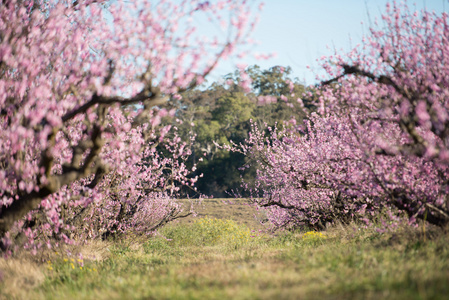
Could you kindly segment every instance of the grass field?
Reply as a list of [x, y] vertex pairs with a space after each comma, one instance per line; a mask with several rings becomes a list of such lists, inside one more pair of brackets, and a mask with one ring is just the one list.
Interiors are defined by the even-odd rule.
[[[227, 219], [235, 221], [239, 224], [245, 225], [249, 228], [258, 230], [268, 228], [262, 224], [266, 219], [264, 212], [261, 210], [256, 210], [254, 206], [249, 204], [247, 199], [211, 199], [204, 199], [198, 204], [194, 202], [194, 208], [197, 213], [196, 217], [192, 216], [183, 219], [179, 219], [178, 223], [183, 224], [191, 224], [197, 219], [207, 217], [221, 219]], [[190, 204], [189, 200], [184, 200], [186, 208]]]
[[361, 229], [356, 226], [335, 226], [322, 233], [302, 231], [271, 234], [262, 232], [258, 220], [264, 217], [241, 201], [227, 206], [219, 200], [206, 200], [197, 220], [188, 219], [176, 224], [168, 225], [152, 238], [128, 237], [118, 241], [96, 242], [78, 249], [83, 253], [83, 257], [69, 255], [66, 251], [43, 253], [36, 257], [31, 257], [24, 254], [12, 259], [0, 259], [0, 293], [4, 299], [449, 299], [449, 257], [448, 234], [438, 229], [427, 229], [425, 237], [421, 228], [416, 229], [402, 228], [393, 233], [380, 234], [373, 229]]

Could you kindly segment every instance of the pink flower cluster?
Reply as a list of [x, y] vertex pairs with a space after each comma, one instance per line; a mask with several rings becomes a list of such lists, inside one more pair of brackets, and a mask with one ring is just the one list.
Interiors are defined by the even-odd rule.
[[[90, 236], [131, 228], [144, 231], [151, 227], [150, 223], [170, 215], [178, 208], [170, 199], [176, 194], [177, 186], [174, 181], [190, 186], [196, 180], [187, 178], [188, 171], [182, 162], [188, 154], [185, 144], [176, 137], [164, 141], [169, 128], [157, 130], [158, 123], [168, 112], [154, 110], [173, 96], [202, 83], [204, 79], [219, 62], [242, 51], [257, 20], [251, 11], [252, 1], [224, 0], [211, 2], [195, 0], [183, 1], [120, 1], [105, 5], [105, 1], [27, 0], [7, 0], [0, 4], [0, 237], [12, 237], [10, 231], [24, 230], [31, 248], [39, 241], [48, 241], [53, 238], [69, 241], [68, 232], [76, 228], [63, 222], [87, 211], [91, 212], [91, 222], [86, 221], [84, 230], [69, 235], [78, 235], [88, 231]], [[195, 19], [221, 24], [230, 34], [223, 35], [221, 31], [211, 36], [204, 36], [195, 25]], [[172, 158], [165, 158], [154, 149], [159, 141], [166, 146]], [[125, 206], [127, 213], [134, 212], [124, 224], [119, 224], [122, 219], [117, 217]], [[9, 243], [3, 238], [3, 248]], [[37, 217], [35, 210], [44, 212]]]
[[418, 217], [438, 226], [449, 224], [449, 32], [448, 16], [445, 12], [440, 15], [428, 11], [413, 12], [404, 4], [387, 5], [383, 18], [384, 26], [381, 30], [373, 29], [363, 44], [346, 55], [336, 55], [324, 60], [323, 64], [331, 79], [322, 83], [317, 89], [319, 112], [311, 115], [304, 126], [295, 126], [278, 130], [274, 128], [259, 129], [254, 124], [247, 144], [239, 149], [257, 160], [259, 168], [255, 185], [246, 187], [254, 192], [254, 200], [258, 205], [269, 209], [271, 222], [278, 227], [297, 226], [303, 224], [320, 228], [335, 220], [345, 221], [356, 219], [365, 221], [379, 217], [383, 211], [392, 218], [399, 212], [405, 212], [413, 224]]

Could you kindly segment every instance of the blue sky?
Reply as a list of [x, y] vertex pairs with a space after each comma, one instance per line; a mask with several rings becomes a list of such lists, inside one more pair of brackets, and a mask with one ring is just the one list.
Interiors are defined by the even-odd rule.
[[[277, 53], [276, 57], [267, 61], [245, 60], [248, 65], [257, 64], [264, 68], [268, 68], [276, 65], [291, 66], [294, 72], [294, 76], [308, 84], [312, 84], [316, 82], [314, 73], [321, 72], [316, 60], [323, 55], [329, 55], [333, 53], [332, 48], [348, 50], [361, 41], [363, 35], [368, 33], [368, 29], [375, 18], [380, 18], [380, 14], [384, 10], [387, 0], [265, 0], [265, 6], [262, 13], [259, 25], [254, 33], [254, 38], [261, 43], [251, 49], [256, 52], [269, 53]], [[417, 0], [408, 2], [410, 7], [415, 2], [418, 9], [425, 8], [439, 12], [449, 11], [449, 2], [445, 0]], [[212, 80], [216, 80], [218, 76], [234, 71], [235, 60], [220, 65], [213, 75]], [[312, 69], [307, 69], [308, 64]]]

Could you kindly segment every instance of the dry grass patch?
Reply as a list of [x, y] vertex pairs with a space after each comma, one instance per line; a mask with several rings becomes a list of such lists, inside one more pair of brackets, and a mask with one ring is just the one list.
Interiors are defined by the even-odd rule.
[[[219, 198], [213, 199], [204, 199], [199, 203], [195, 204], [194, 206], [197, 213], [197, 217], [191, 216], [176, 221], [180, 224], [192, 224], [196, 219], [205, 217], [228, 220], [232, 220], [251, 229], [258, 230], [264, 230], [268, 227], [262, 224], [266, 220], [266, 216], [263, 210], [258, 209], [253, 205], [249, 203], [248, 199], [237, 199]], [[187, 206], [190, 205], [190, 200], [182, 200]]]
[[29, 291], [35, 289], [43, 283], [45, 279], [45, 275], [43, 271], [42, 264], [37, 264], [34, 260], [22, 258], [18, 259], [14, 258], [0, 258], [0, 297], [8, 295], [12, 298], [21, 299], [26, 299], [26, 296]]

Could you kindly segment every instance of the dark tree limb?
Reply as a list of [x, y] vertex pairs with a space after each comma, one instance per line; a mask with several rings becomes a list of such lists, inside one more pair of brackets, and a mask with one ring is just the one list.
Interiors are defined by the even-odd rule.
[[[342, 66], [344, 70], [343, 74], [329, 80], [325, 81], [320, 84], [327, 85], [331, 84], [348, 75], [354, 75], [359, 76], [370, 79], [372, 81], [392, 87], [395, 91], [406, 99], [408, 99], [411, 103], [416, 102], [416, 95], [413, 95], [406, 90], [396, 84], [396, 83], [390, 76], [382, 75], [377, 76], [370, 72], [361, 69], [357, 66], [353, 66], [344, 64]], [[416, 121], [409, 117], [404, 116], [399, 119], [399, 123], [402, 128], [406, 131], [413, 140], [416, 145], [416, 149], [413, 149], [412, 152], [421, 157], [425, 154], [425, 148], [427, 147], [427, 143], [419, 133], [416, 129]], [[399, 67], [399, 66], [393, 67], [396, 71]]]
[[[55, 138], [59, 128], [54, 128], [47, 138], [48, 142], [47, 148], [42, 151], [42, 155], [39, 166], [45, 169], [46, 183], [41, 183], [38, 175], [37, 184], [40, 190], [27, 193], [18, 194], [18, 199], [15, 199], [11, 205], [6, 207], [2, 207], [0, 214], [0, 236], [4, 236], [4, 234], [12, 228], [14, 222], [25, 216], [29, 212], [38, 208], [42, 200], [48, 196], [58, 191], [62, 186], [69, 185], [75, 181], [89, 176], [95, 174], [94, 178], [88, 186], [93, 189], [100, 181], [108, 169], [99, 159], [99, 155], [104, 144], [102, 136], [103, 128], [101, 124], [104, 119], [106, 112], [106, 106], [115, 103], [115, 98], [103, 101], [98, 109], [99, 120], [92, 126], [92, 130], [88, 140], [83, 140], [73, 147], [73, 158], [70, 164], [62, 165], [62, 174], [52, 174], [52, 170], [54, 163], [54, 159], [50, 153], [55, 144]], [[73, 112], [69, 114], [70, 118], [66, 118], [65, 122], [76, 115], [86, 111], [89, 108], [85, 105], [84, 108], [77, 110], [74, 116]], [[90, 152], [83, 161], [82, 157], [86, 150]], [[99, 103], [94, 97], [88, 103]]]

